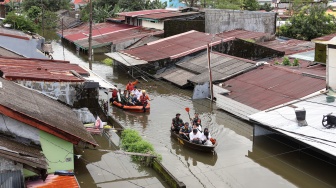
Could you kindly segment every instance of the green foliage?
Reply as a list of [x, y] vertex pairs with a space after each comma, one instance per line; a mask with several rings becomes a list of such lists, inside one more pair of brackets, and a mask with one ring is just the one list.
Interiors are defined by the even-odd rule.
[[284, 36], [297, 39], [304, 40], [310, 40], [321, 36], [330, 34], [336, 32], [336, 20], [334, 16], [327, 14], [325, 14], [326, 8], [320, 5], [312, 5], [310, 6], [305, 6], [297, 13], [292, 16], [289, 20], [291, 24], [286, 24], [280, 27], [279, 30], [278, 35]]
[[30, 20], [28, 19], [24, 16], [22, 15], [18, 15], [14, 13], [16, 12], [10, 12], [6, 17], [6, 18], [3, 23], [6, 24], [11, 24], [12, 26], [12, 28], [22, 31], [36, 32], [37, 28], [36, 24], [35, 24]]
[[258, 1], [256, 0], [243, 0], [242, 7], [242, 9], [246, 10], [253, 11], [259, 10], [259, 6], [260, 6]]
[[148, 0], [139, 0], [135, 1], [133, 0], [119, 0], [118, 4], [120, 7], [120, 8], [125, 10], [126, 11], [135, 11], [151, 9], [161, 9], [166, 7], [166, 3], [161, 3], [161, 1], [159, 0], [152, 0], [154, 1]]
[[[46, 11], [43, 13], [44, 23], [44, 28], [47, 29], [56, 29], [58, 21], [59, 21], [59, 18], [55, 12], [50, 11]], [[43, 26], [41, 25], [40, 25], [41, 27]], [[42, 22], [42, 19], [41, 20]]]
[[102, 62], [107, 65], [109, 66], [113, 65], [113, 59], [109, 58], [107, 58], [102, 61]]
[[273, 10], [273, 6], [272, 8], [270, 3], [264, 3], [261, 7], [260, 5], [260, 10], [265, 10], [267, 12], [271, 12], [269, 11]]
[[37, 21], [37, 20], [41, 15], [42, 11], [40, 7], [34, 6], [32, 6], [32, 8], [31, 6], [27, 12], [27, 15], [29, 19], [33, 21]]
[[195, 7], [198, 3], [200, 0], [180, 0], [180, 2], [184, 3], [189, 7]]
[[275, 65], [279, 65], [281, 64], [277, 61], [276, 60]]
[[282, 65], [287, 66], [291, 66], [291, 63], [288, 57], [284, 57], [282, 64]]
[[10, 0], [9, 2], [5, 4], [6, 13], [7, 12], [11, 12], [17, 10], [15, 9], [19, 9], [20, 5], [19, 7], [19, 3], [13, 0]]
[[[128, 129], [126, 129], [122, 132], [121, 137], [121, 148], [126, 151], [128, 152], [143, 153], [155, 155], [159, 157], [160, 160], [161, 158], [161, 156], [160, 156], [154, 152], [154, 147], [148, 142], [142, 139], [142, 138], [136, 130]], [[134, 156], [133, 159], [139, 161], [144, 160], [144, 157]]]
[[299, 66], [299, 62], [297, 58], [295, 59], [294, 60], [292, 66]]
[[41, 7], [41, 9], [47, 10], [55, 12], [59, 10], [63, 9], [67, 10], [70, 9], [70, 4], [71, 0], [24, 0], [22, 4], [23, 8], [24, 11], [28, 11], [32, 6], [37, 6]]

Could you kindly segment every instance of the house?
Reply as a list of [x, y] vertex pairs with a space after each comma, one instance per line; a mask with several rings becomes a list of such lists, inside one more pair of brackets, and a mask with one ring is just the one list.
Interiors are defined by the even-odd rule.
[[174, 10], [160, 9], [153, 9], [151, 10], [144, 10], [138, 11], [124, 12], [118, 13], [119, 18], [120, 17], [123, 17], [125, 20], [125, 24], [131, 25], [134, 26], [142, 26], [142, 20], [137, 18], [140, 16], [142, 16], [150, 14], [166, 13], [170, 12], [174, 12]]
[[[41, 176], [44, 181], [48, 174], [61, 170], [73, 171], [74, 167], [74, 145], [87, 146], [98, 146], [96, 142], [93, 138], [86, 130], [83, 125], [77, 118], [74, 112], [68, 107], [42, 94], [24, 87], [13, 82], [0, 78], [0, 147], [0, 158], [2, 166], [0, 173], [1, 179], [9, 183], [6, 185], [14, 185], [20, 182], [18, 177], [27, 177], [37, 175]], [[8, 169], [16, 173], [15, 179], [10, 177]]]
[[44, 45], [44, 38], [38, 35], [30, 35], [16, 30], [1, 28], [0, 26], [0, 47], [12, 52], [18, 55], [29, 58], [34, 58], [47, 59], [47, 58], [44, 53], [42, 53]]
[[336, 38], [336, 33], [334, 33], [332, 34], [320, 37], [311, 40], [315, 43], [315, 54], [314, 61], [317, 62], [324, 64], [326, 63], [327, 55], [327, 44], [328, 44], [330, 40], [335, 40]]
[[[103, 52], [113, 52], [124, 49], [130, 46], [145, 37], [160, 35], [164, 32], [159, 30], [153, 29], [147, 29], [139, 27], [123, 24], [118, 24], [106, 22], [106, 23], [93, 24], [92, 37], [92, 48], [94, 51], [94, 53]], [[89, 29], [89, 24], [84, 24], [80, 26], [72, 29], [67, 29], [63, 31], [59, 31], [58, 34], [65, 40], [75, 45], [78, 51], [79, 49], [87, 51], [89, 47], [88, 37]]]
[[336, 134], [336, 130], [334, 127], [336, 126], [335, 117], [335, 102], [336, 76], [335, 72], [336, 45], [335, 41], [332, 39], [328, 41], [325, 41], [327, 57], [326, 62], [326, 78], [325, 89], [310, 95], [295, 100], [282, 106], [265, 111], [259, 112], [248, 117], [254, 124], [254, 136], [259, 137], [277, 134], [298, 144], [301, 148], [305, 147], [313, 150], [327, 157], [326, 159], [336, 160], [336, 144], [334, 134]]
[[[89, 89], [89, 88], [96, 89], [98, 88], [98, 84], [96, 87], [93, 82], [86, 82], [86, 79], [83, 77], [89, 77], [90, 75], [88, 71], [75, 64], [71, 64], [67, 61], [41, 59], [27, 58], [5, 57], [0, 57], [0, 68], [1, 76], [7, 80], [13, 81], [28, 88], [31, 88], [65, 103], [72, 106], [79, 100], [84, 96], [79, 95], [81, 94], [83, 89]], [[92, 88], [91, 85], [95, 87]]]

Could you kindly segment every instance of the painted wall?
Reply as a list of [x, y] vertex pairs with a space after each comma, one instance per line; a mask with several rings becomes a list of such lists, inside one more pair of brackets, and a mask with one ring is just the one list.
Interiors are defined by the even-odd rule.
[[167, 7], [172, 8], [186, 7], [186, 6], [185, 4], [180, 2], [180, 0], [161, 0], [162, 3], [165, 3], [166, 1]]
[[327, 59], [328, 57], [327, 64], [327, 81], [328, 86], [332, 88], [335, 92], [336, 88], [336, 45], [328, 45], [328, 50]]
[[26, 87], [42, 92], [42, 93], [55, 98], [67, 104], [72, 106], [78, 99], [78, 92], [81, 92], [80, 88], [82, 88], [82, 82], [75, 83], [73, 82], [47, 82], [37, 81], [17, 80], [16, 82]]
[[41, 49], [41, 41], [35, 39], [27, 40], [26, 40], [15, 38], [4, 36], [0, 36], [0, 46], [2, 46], [4, 48], [14, 52], [25, 57], [30, 58], [34, 58], [49, 59], [41, 52], [37, 50], [40, 49]]
[[14, 165], [14, 161], [6, 159], [2, 157], [0, 157], [0, 172], [9, 171], [11, 171], [22, 170], [23, 166], [23, 165], [19, 163], [15, 164]]
[[161, 30], [165, 29], [164, 28], [164, 23], [162, 22], [158, 22], [154, 23], [150, 21], [146, 20], [142, 20], [142, 26], [145, 27], [149, 28], [153, 28]]
[[74, 168], [73, 144], [43, 131], [40, 131], [40, 137], [42, 149], [44, 154], [47, 159], [48, 164], [48, 173], [53, 173], [58, 170], [73, 170]]
[[269, 33], [274, 34], [276, 30], [276, 13], [269, 12], [265, 13], [266, 12], [246, 11], [232, 10], [210, 9], [205, 9], [205, 32], [208, 33], [215, 34], [220, 33], [226, 31], [237, 29], [242, 29], [250, 31]]

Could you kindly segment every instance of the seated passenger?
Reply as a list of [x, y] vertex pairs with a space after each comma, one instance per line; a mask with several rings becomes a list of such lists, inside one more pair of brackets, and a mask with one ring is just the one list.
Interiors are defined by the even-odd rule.
[[187, 122], [185, 122], [184, 126], [181, 128], [179, 133], [182, 138], [189, 140], [189, 133], [191, 132], [191, 128], [189, 127], [189, 123]]
[[198, 132], [202, 134], [203, 132], [201, 130], [200, 124], [198, 127], [195, 123], [192, 127], [192, 129], [197, 129]]
[[128, 98], [127, 90], [124, 90], [123, 94], [121, 96], [121, 102], [123, 105], [127, 105], [128, 101], [127, 97]]
[[190, 140], [190, 142], [197, 144], [202, 144], [201, 137], [202, 136], [200, 132], [196, 129], [193, 129], [193, 130], [192, 134], [189, 134]]
[[205, 128], [201, 138], [203, 144], [206, 145], [212, 145], [211, 140], [210, 142], [211, 137], [210, 133], [208, 129], [209, 128]]
[[175, 133], [179, 133], [180, 128], [183, 126], [183, 121], [180, 117], [181, 114], [179, 113], [177, 113], [175, 118], [172, 119], [172, 121], [171, 130], [177, 132]]

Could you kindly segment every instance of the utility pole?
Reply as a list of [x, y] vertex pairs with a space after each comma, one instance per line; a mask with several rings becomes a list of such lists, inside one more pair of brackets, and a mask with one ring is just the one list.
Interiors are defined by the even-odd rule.
[[42, 31], [43, 37], [45, 37], [44, 28], [44, 7], [43, 0], [41, 0], [42, 16]]
[[89, 60], [89, 69], [92, 70], [92, 0], [90, 0], [89, 4], [90, 3], [89, 7], [90, 5], [90, 13], [89, 28], [89, 40], [88, 38], [89, 46], [88, 52]]
[[210, 60], [211, 62], [210, 58], [211, 60], [210, 53], [210, 46], [211, 45], [207, 44], [207, 52], [208, 62], [209, 76], [210, 92], [211, 97], [210, 98], [213, 103], [214, 98], [213, 95], [214, 95], [213, 90], [212, 76], [211, 65]]

